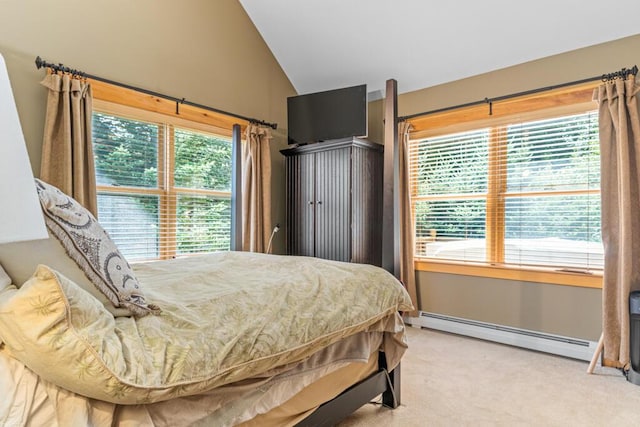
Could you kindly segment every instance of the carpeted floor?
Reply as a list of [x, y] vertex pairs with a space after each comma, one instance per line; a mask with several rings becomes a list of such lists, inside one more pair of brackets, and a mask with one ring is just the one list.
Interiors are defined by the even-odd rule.
[[402, 405], [394, 411], [369, 403], [338, 425], [340, 427], [382, 426], [386, 427], [443, 426], [640, 426], [640, 387], [627, 381], [618, 369], [597, 367], [593, 375], [585, 373], [589, 363], [489, 342], [430, 330], [408, 327], [409, 349], [402, 361]]

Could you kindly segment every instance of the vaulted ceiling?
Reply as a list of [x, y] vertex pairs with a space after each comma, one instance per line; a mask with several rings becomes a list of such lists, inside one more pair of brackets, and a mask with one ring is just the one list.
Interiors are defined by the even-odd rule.
[[452, 0], [448, 1], [398, 0], [239, 0], [299, 94], [332, 89], [366, 83], [372, 97], [382, 93], [385, 81], [390, 78], [397, 79], [400, 93], [411, 91], [467, 77], [640, 33], [640, 0], [620, 0], [609, 3], [591, 0], [539, 0], [524, 2], [509, 0]]

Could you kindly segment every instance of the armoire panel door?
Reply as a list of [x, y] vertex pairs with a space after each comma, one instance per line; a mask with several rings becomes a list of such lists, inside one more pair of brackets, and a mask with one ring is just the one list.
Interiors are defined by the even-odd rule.
[[382, 258], [381, 234], [382, 214], [382, 182], [383, 158], [381, 151], [365, 149], [355, 146], [352, 150], [352, 186], [352, 229], [351, 262], [364, 263], [380, 266]]
[[351, 187], [350, 179], [351, 147], [316, 152], [315, 158], [316, 196], [315, 204], [316, 220], [315, 255], [321, 258], [349, 262], [351, 258], [351, 199], [350, 195]]
[[309, 256], [315, 256], [315, 167], [314, 154], [306, 154], [288, 158], [290, 169], [290, 174], [289, 181], [291, 186], [290, 191], [291, 202], [290, 209], [291, 232], [290, 241], [290, 252], [292, 255]]

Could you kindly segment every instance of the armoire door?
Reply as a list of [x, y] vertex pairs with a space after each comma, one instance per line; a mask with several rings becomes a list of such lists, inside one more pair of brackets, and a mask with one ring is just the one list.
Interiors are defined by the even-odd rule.
[[291, 232], [289, 238], [289, 251], [292, 255], [309, 256], [315, 256], [315, 155], [311, 153], [291, 157], [287, 159], [290, 203], [288, 209]]
[[351, 199], [350, 195], [351, 189], [350, 177], [351, 159], [351, 147], [315, 152], [315, 230], [315, 256], [321, 258], [349, 262], [351, 258]]

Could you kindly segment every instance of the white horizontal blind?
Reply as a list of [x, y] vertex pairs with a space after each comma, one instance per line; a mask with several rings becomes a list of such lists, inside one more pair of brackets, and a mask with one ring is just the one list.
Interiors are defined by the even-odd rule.
[[107, 231], [123, 253], [130, 260], [158, 258], [160, 253], [160, 184], [158, 176], [159, 152], [163, 147], [163, 128], [161, 124], [138, 121], [95, 112], [92, 125], [96, 175], [96, 181], [98, 188], [98, 217], [101, 224]]
[[101, 223], [127, 258], [133, 260], [167, 258], [182, 254], [228, 250], [230, 245], [230, 213], [231, 141], [227, 138], [182, 128], [176, 129], [167, 123], [152, 123], [94, 111], [93, 118], [93, 138], [98, 190], [98, 215]]
[[589, 269], [601, 269], [603, 265], [603, 250], [600, 231], [600, 163], [597, 112], [589, 113], [513, 125], [506, 127], [507, 149], [507, 182], [505, 196], [505, 263]]
[[159, 258], [160, 250], [160, 225], [159, 196], [132, 193], [124, 194], [116, 193], [100, 190], [98, 194], [98, 217], [101, 224], [126, 258], [131, 261], [136, 260], [155, 259]]
[[541, 266], [562, 269], [602, 269], [603, 257], [600, 230], [600, 174], [597, 112], [580, 114], [426, 138], [410, 143], [412, 204], [416, 228], [416, 256], [459, 261], [526, 266]]
[[485, 261], [485, 221], [488, 169], [488, 149], [489, 133], [487, 129], [441, 136], [412, 143], [411, 158], [413, 205], [414, 216], [416, 223], [416, 255], [437, 258]]

